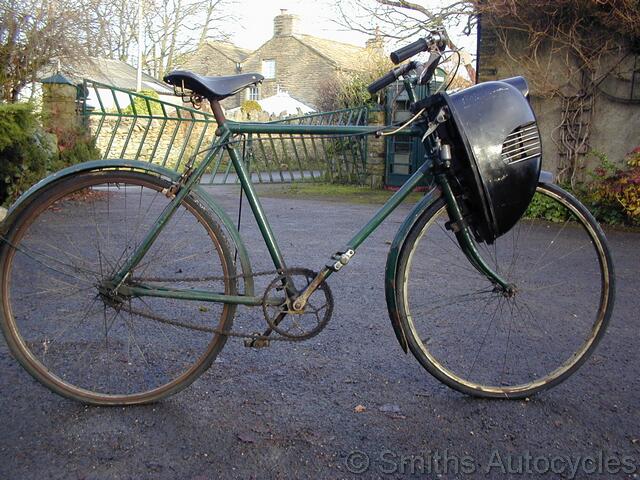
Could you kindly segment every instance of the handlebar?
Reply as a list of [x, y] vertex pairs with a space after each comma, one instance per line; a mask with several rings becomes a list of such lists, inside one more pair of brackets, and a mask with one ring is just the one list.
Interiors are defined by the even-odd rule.
[[405, 64], [395, 68], [390, 71], [382, 77], [376, 80], [367, 87], [370, 94], [373, 94], [378, 91], [393, 83], [401, 76], [416, 68], [417, 66], [416, 62], [409, 62]]
[[425, 38], [420, 38], [412, 43], [401, 48], [391, 53], [390, 56], [391, 61], [396, 65], [416, 55], [429, 49], [431, 43]]
[[391, 61], [396, 65], [418, 54], [432, 49], [432, 47], [437, 47], [438, 50], [442, 52], [446, 46], [446, 35], [443, 30], [437, 30], [430, 33], [427, 37], [419, 39], [410, 44], [399, 49], [391, 53], [390, 56]]
[[[446, 35], [441, 31], [437, 31], [430, 33], [427, 37], [416, 40], [412, 43], [393, 52], [390, 55], [391, 60], [396, 65], [419, 53], [430, 50], [432, 54], [427, 65], [427, 75], [421, 75], [421, 79], [425, 84], [429, 81], [440, 59], [439, 53], [445, 50], [446, 44]], [[386, 74], [369, 85], [367, 89], [372, 94], [391, 84], [401, 76], [418, 67], [417, 63], [412, 61], [393, 69]]]

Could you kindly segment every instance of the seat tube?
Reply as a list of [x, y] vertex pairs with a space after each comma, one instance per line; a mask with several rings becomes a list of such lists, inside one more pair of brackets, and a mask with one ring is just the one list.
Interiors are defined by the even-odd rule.
[[[281, 251], [278, 245], [271, 227], [266, 217], [264, 210], [251, 181], [250, 175], [240, 157], [236, 148], [232, 145], [227, 145], [226, 149], [235, 169], [254, 216], [276, 269], [282, 271], [286, 270], [286, 265]], [[216, 113], [216, 106], [222, 121], [219, 125], [220, 134], [226, 131], [232, 133], [224, 122], [224, 117], [218, 103], [212, 101], [212, 106], [215, 115]]]

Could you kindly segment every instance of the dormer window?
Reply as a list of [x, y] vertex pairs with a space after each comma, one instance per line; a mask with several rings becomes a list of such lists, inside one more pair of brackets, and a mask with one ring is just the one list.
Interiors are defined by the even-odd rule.
[[262, 75], [263, 75], [265, 79], [275, 79], [276, 73], [276, 61], [271, 59], [269, 60], [263, 60], [262, 63]]

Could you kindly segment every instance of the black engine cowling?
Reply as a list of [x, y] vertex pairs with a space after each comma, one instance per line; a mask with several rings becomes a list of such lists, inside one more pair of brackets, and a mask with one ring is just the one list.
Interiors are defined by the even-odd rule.
[[453, 120], [442, 125], [439, 132], [442, 138], [453, 146], [454, 168], [455, 174], [469, 198], [469, 207], [472, 213], [474, 231], [479, 239], [490, 243], [513, 227], [526, 210], [534, 194], [540, 173], [542, 152], [539, 132], [534, 114], [528, 102], [528, 85], [523, 77], [516, 77], [505, 80], [485, 82], [452, 94], [441, 94]]

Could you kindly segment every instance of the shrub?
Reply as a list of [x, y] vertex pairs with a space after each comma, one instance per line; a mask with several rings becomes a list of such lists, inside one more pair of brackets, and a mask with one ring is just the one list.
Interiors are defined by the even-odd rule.
[[258, 102], [254, 100], [246, 100], [244, 101], [243, 101], [240, 108], [242, 113], [249, 116], [254, 113], [258, 113], [262, 111], [262, 108]]
[[362, 56], [360, 60], [360, 69], [356, 71], [342, 71], [334, 75], [327, 77], [320, 87], [318, 107], [322, 111], [328, 111], [356, 107], [369, 104], [373, 105], [377, 103], [379, 98], [368, 93], [367, 86], [372, 82], [386, 73], [392, 65], [382, 51], [374, 48], [369, 48]]
[[562, 222], [566, 220], [568, 212], [562, 205], [550, 198], [536, 192], [524, 215], [527, 218], [535, 218], [542, 219], [553, 222]]
[[42, 177], [47, 168], [48, 161], [55, 155], [55, 145], [43, 130], [39, 128], [31, 106], [27, 104], [1, 104], [0, 109], [0, 203], [11, 203], [25, 188], [26, 183], [34, 183]]
[[100, 157], [99, 152], [85, 130], [80, 127], [57, 132], [45, 132], [40, 125], [31, 105], [27, 104], [0, 104], [0, 204], [8, 205], [14, 202], [18, 196], [32, 185], [52, 172], [73, 164]]
[[153, 100], [159, 100], [159, 94], [153, 90], [141, 90], [140, 94], [153, 99], [148, 101], [144, 98], [139, 96], [133, 96], [133, 103], [122, 110], [122, 113], [131, 115], [134, 114], [134, 106], [136, 115], [140, 116], [155, 115], [162, 115], [163, 113], [161, 104], [157, 101]]
[[76, 127], [63, 130], [57, 129], [51, 130], [50, 133], [54, 134], [57, 141], [57, 154], [52, 160], [50, 164], [49, 172], [53, 172], [65, 167], [90, 160], [95, 160], [101, 158], [100, 152], [95, 145], [95, 141], [90, 135], [87, 129], [81, 125], [77, 125]]
[[586, 190], [588, 203], [593, 207], [595, 214], [608, 223], [617, 223], [640, 224], [640, 146], [636, 148], [626, 156], [626, 168], [618, 168], [602, 154], [594, 153], [600, 160], [601, 164], [590, 174], [593, 180]]

